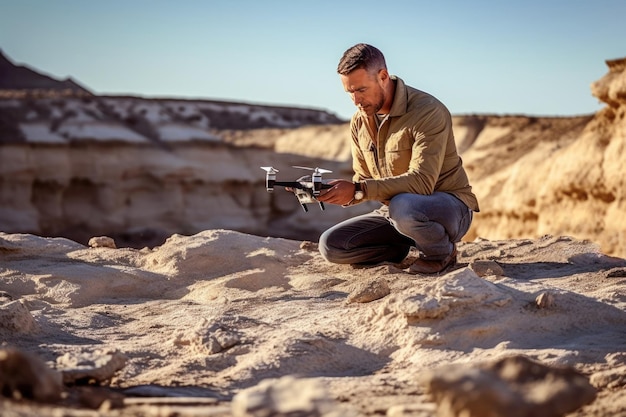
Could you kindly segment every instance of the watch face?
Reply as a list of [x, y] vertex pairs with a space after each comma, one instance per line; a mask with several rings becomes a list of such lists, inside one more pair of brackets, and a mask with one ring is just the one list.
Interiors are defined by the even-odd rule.
[[359, 200], [363, 199], [364, 195], [363, 191], [359, 191], [355, 192], [354, 198], [357, 200]]

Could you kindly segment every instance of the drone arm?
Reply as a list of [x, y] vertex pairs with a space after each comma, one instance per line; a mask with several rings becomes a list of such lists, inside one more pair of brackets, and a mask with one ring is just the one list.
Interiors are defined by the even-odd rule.
[[[275, 181], [273, 184], [277, 186], [281, 186], [286, 187], [301, 189], [308, 189], [308, 187], [307, 187], [300, 182], [296, 181], [289, 182], [279, 181]], [[333, 187], [333, 185], [324, 183], [321, 184], [321, 189], [329, 189]]]
[[295, 181], [289, 182], [280, 181], [276, 181], [275, 180], [274, 185], [292, 188], [303, 189], [306, 187], [299, 182]]

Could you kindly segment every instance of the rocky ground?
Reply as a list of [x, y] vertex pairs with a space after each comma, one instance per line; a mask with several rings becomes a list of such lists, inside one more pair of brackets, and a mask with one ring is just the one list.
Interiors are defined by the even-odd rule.
[[[232, 416], [488, 416], [626, 416], [623, 374], [626, 370], [626, 260], [604, 255], [595, 244], [566, 237], [496, 241], [480, 239], [459, 245], [459, 265], [437, 276], [410, 275], [403, 264], [357, 268], [326, 263], [317, 252], [315, 243], [253, 236], [225, 230], [211, 230], [191, 236], [172, 236], [164, 245], [151, 249], [114, 249], [108, 239], [93, 240], [90, 248], [68, 240], [13, 234], [0, 234], [1, 333], [5, 351], [0, 356], [2, 392], [17, 399], [1, 401], [2, 416], [131, 416]], [[39, 361], [22, 358], [12, 351], [35, 355]]]

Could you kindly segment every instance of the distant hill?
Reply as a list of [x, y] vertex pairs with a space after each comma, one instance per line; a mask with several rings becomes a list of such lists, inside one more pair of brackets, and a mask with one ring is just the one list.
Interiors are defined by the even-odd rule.
[[[132, 135], [133, 141], [144, 139], [151, 141], [210, 138], [214, 135], [206, 130], [232, 130], [268, 128], [293, 128], [308, 125], [327, 125], [340, 124], [346, 122], [327, 110], [289, 106], [279, 106], [217, 100], [173, 98], [148, 98], [137, 96], [106, 96], [93, 93], [71, 78], [58, 80], [25, 66], [15, 65], [0, 49], [0, 100], [6, 100], [0, 108], [0, 142], [14, 142], [32, 139], [32, 131], [24, 123], [45, 123], [54, 133], [62, 124], [76, 122], [82, 132], [85, 123], [95, 122], [99, 125], [107, 125], [105, 138], [126, 140]], [[34, 141], [38, 141], [44, 137], [50, 139], [50, 134], [40, 134], [40, 128], [36, 128]], [[93, 132], [87, 129], [78, 136], [92, 138]], [[192, 132], [180, 133], [180, 126], [192, 127]], [[111, 130], [121, 131], [111, 136]], [[176, 131], [173, 138], [172, 131], [174, 127]], [[23, 133], [26, 128], [30, 133]]]
[[49, 90], [68, 91], [91, 95], [92, 93], [71, 78], [63, 80], [58, 80], [34, 70], [26, 66], [16, 65], [0, 50], [0, 90]]

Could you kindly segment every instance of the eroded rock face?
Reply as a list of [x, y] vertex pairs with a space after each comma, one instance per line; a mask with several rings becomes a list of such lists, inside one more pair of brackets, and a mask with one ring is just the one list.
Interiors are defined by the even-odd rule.
[[302, 171], [290, 169], [291, 165], [318, 165], [334, 171], [339, 176], [346, 177], [342, 163], [311, 158], [300, 155], [276, 154], [272, 150], [253, 148], [236, 148], [226, 144], [200, 144], [176, 147], [166, 150], [151, 146], [136, 146], [118, 143], [43, 147], [17, 144], [0, 145], [0, 230], [13, 233], [25, 232], [48, 236], [63, 236], [86, 244], [92, 236], [107, 235], [114, 239], [118, 247], [160, 244], [173, 233], [192, 234], [206, 229], [223, 228], [262, 235], [316, 240], [321, 230], [360, 211], [327, 206], [324, 212], [312, 205], [308, 214], [303, 211], [294, 195], [278, 188], [271, 194], [265, 190], [265, 174], [259, 166], [273, 165], [280, 168], [285, 180], [294, 180], [302, 175]]
[[618, 108], [626, 105], [626, 58], [620, 58], [622, 59], [607, 60], [606, 63], [610, 71], [601, 79], [591, 84], [592, 94], [600, 100], [606, 103], [612, 108]]
[[[0, 230], [7, 232], [26, 232], [49, 236], [63, 236], [87, 244], [91, 236], [104, 235], [112, 237], [119, 246], [155, 246], [174, 233], [191, 234], [211, 228], [224, 228], [264, 235], [316, 239], [320, 231], [351, 214], [340, 208], [329, 208], [323, 217], [305, 216], [294, 195], [279, 190], [270, 196], [265, 189], [265, 176], [260, 166], [274, 165], [281, 170], [281, 178], [294, 181], [305, 173], [292, 169], [292, 165], [319, 166], [333, 170], [337, 176], [345, 177], [346, 162], [337, 160], [337, 156], [346, 154], [345, 139], [347, 132], [336, 117], [324, 111], [204, 101], [167, 100], [120, 97], [32, 97], [26, 98], [0, 97]], [[311, 143], [304, 149], [318, 155], [292, 152], [297, 141]], [[323, 145], [339, 135], [336, 145]], [[315, 140], [320, 132], [325, 132], [324, 140]]]
[[522, 118], [515, 124], [504, 124], [496, 119], [488, 120], [463, 156], [482, 210], [476, 217], [468, 239], [478, 236], [490, 238], [504, 238], [538, 236], [545, 234], [564, 234], [592, 240], [601, 244], [604, 251], [621, 256], [626, 256], [626, 223], [623, 218], [626, 208], [624, 152], [626, 148], [626, 59], [607, 61], [610, 73], [592, 85], [593, 94], [609, 105], [591, 117], [553, 119], [552, 124], [543, 119]]

